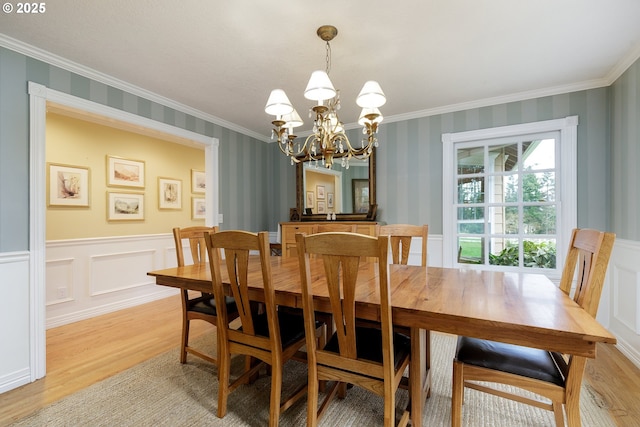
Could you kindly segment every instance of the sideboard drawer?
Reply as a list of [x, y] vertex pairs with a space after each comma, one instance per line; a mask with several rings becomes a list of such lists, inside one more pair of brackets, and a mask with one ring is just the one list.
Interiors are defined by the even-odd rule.
[[312, 234], [314, 230], [314, 225], [310, 224], [303, 224], [299, 225], [286, 225], [282, 226], [282, 235], [283, 243], [295, 243], [295, 234], [300, 233]]
[[[297, 222], [290, 222], [288, 223], [281, 223], [282, 257], [288, 257], [297, 256], [297, 250], [295, 236], [298, 233], [314, 234], [318, 222], [309, 222], [305, 223]], [[362, 234], [373, 236], [377, 234], [378, 223], [374, 222], [347, 222], [350, 224], [356, 225], [356, 232]]]

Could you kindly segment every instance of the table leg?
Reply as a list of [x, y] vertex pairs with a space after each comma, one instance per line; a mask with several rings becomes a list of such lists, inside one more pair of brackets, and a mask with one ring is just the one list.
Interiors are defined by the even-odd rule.
[[421, 426], [425, 398], [429, 396], [431, 391], [430, 350], [430, 331], [417, 328], [411, 328], [411, 352], [410, 375], [411, 411], [411, 419], [413, 427], [417, 427]]

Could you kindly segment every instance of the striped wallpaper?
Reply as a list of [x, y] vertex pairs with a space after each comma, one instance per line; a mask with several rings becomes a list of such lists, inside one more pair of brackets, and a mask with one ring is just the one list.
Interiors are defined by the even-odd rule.
[[611, 119], [612, 123], [611, 142], [611, 162], [612, 166], [611, 199], [611, 228], [619, 237], [631, 240], [640, 241], [640, 60], [635, 62], [611, 87]]
[[[578, 226], [609, 229], [610, 184], [609, 149], [608, 88], [602, 88], [553, 96], [391, 123], [382, 123], [379, 135], [377, 182], [377, 196], [380, 220], [389, 223], [429, 223], [431, 233], [442, 234], [442, 134], [561, 118], [572, 115], [579, 115], [578, 140], [579, 181]], [[354, 130], [353, 138], [358, 138], [359, 130]]]
[[[565, 117], [571, 115], [579, 115], [578, 140], [578, 192], [578, 226], [611, 229], [621, 238], [640, 240], [640, 194], [637, 167], [640, 154], [639, 132], [640, 120], [640, 66], [637, 61], [613, 86], [396, 122], [384, 122], [380, 128], [377, 171], [379, 220], [387, 222], [429, 223], [432, 234], [442, 234], [442, 133], [455, 132]], [[254, 231], [265, 230], [276, 231], [278, 222], [287, 221], [290, 207], [295, 206], [295, 170], [274, 144], [266, 144], [252, 137], [62, 69], [5, 48], [0, 48], [0, 252], [28, 250], [29, 166], [29, 114], [27, 82], [33, 81], [56, 90], [219, 139], [220, 143], [220, 208], [224, 218], [223, 229], [239, 228]], [[348, 135], [355, 140], [360, 139], [360, 130], [351, 130]]]

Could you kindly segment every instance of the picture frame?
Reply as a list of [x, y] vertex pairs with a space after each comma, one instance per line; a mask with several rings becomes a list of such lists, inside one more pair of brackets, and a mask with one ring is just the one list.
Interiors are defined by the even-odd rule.
[[206, 205], [205, 198], [201, 197], [192, 197], [192, 220], [206, 219]]
[[327, 207], [330, 209], [334, 208], [334, 193], [327, 193]]
[[182, 180], [162, 177], [158, 177], [158, 195], [159, 209], [176, 210], [182, 209]]
[[312, 208], [314, 205], [314, 195], [313, 191], [307, 191], [306, 194], [306, 207], [308, 208]]
[[107, 185], [110, 186], [145, 188], [145, 162], [140, 160], [135, 160], [127, 159], [115, 156], [107, 155]]
[[86, 167], [77, 166], [53, 163], [48, 163], [48, 206], [79, 207], [90, 207], [90, 169]]
[[353, 209], [354, 213], [367, 213], [369, 210], [369, 181], [366, 179], [352, 179], [352, 195]]
[[197, 194], [204, 194], [206, 191], [206, 175], [204, 171], [192, 169], [191, 172], [191, 192]]
[[323, 186], [318, 185], [317, 187], [316, 185], [316, 195], [318, 200], [324, 200], [325, 198], [325, 187]]
[[326, 213], [326, 205], [325, 201], [318, 201], [317, 204], [317, 208], [318, 214], [322, 214]]
[[144, 215], [145, 211], [144, 206], [144, 193], [109, 192], [107, 192], [107, 221], [133, 221], [144, 220]]

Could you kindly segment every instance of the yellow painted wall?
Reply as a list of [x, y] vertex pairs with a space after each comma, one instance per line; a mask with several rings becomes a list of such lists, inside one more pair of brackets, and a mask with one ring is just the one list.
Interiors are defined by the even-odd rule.
[[[204, 196], [191, 194], [191, 169], [204, 171], [204, 150], [190, 147], [53, 113], [48, 113], [46, 129], [46, 162], [90, 168], [90, 180], [89, 207], [48, 206], [46, 218], [46, 239], [51, 240], [130, 235], [168, 233], [176, 226], [204, 225], [204, 220], [191, 220], [192, 196]], [[145, 161], [145, 188], [107, 187], [107, 155]], [[107, 191], [144, 193], [144, 220], [134, 221], [107, 221]], [[182, 180], [182, 210], [160, 210], [158, 196], [158, 177]], [[47, 164], [47, 179], [49, 174], [49, 168]]]
[[[318, 173], [308, 170], [306, 172], [305, 208], [311, 207], [314, 214], [320, 213], [318, 209], [318, 202], [324, 203], [325, 209], [324, 213], [331, 212], [341, 212], [339, 204], [339, 197], [336, 196], [335, 176], [321, 173]], [[306, 206], [307, 194], [309, 191], [313, 193], [313, 197], [314, 201], [313, 206]], [[319, 200], [317, 189], [318, 185], [324, 187], [324, 198]], [[330, 192], [333, 196], [334, 200], [334, 205], [332, 208], [328, 207], [328, 196]]]

